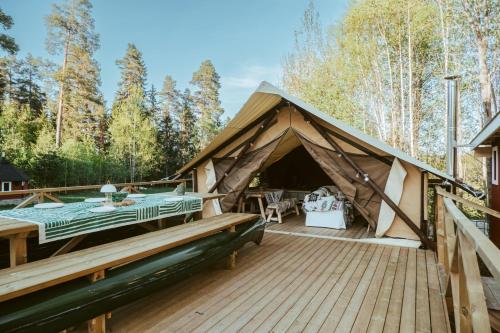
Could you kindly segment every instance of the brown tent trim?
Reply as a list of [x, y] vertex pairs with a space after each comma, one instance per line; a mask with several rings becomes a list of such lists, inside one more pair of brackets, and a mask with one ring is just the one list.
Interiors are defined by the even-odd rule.
[[419, 238], [426, 247], [434, 250], [435, 246], [413, 222], [385, 193], [376, 183], [372, 181], [368, 174], [363, 171], [350, 157], [343, 149], [340, 145], [335, 142], [327, 133], [322, 126], [321, 126], [305, 112], [301, 112], [305, 120], [312, 125], [333, 148], [340, 153], [349, 165], [357, 172], [364, 177], [365, 181], [393, 210], [410, 228]]
[[348, 138], [333, 131], [329, 129], [324, 128], [328, 133], [345, 142], [357, 149], [378, 160], [390, 166], [392, 165], [392, 161], [388, 158], [377, 154], [365, 147], [353, 141]]
[[279, 108], [276, 112], [268, 116], [268, 118], [264, 120], [260, 127], [247, 143], [245, 145], [225, 171], [224, 173], [208, 191], [210, 193], [214, 191], [235, 166], [240, 158], [247, 152], [254, 143], [255, 140], [268, 128], [272, 125], [272, 120], [275, 119], [276, 115], [279, 111]]
[[[273, 110], [278, 110], [284, 106], [289, 106], [285, 102], [282, 97], [281, 101], [271, 108], [267, 113], [263, 114], [242, 129], [236, 133], [222, 144], [213, 150], [205, 156], [194, 163], [189, 169], [193, 170], [206, 161], [214, 156], [222, 150], [227, 147], [227, 145], [234, 141], [234, 139], [240, 137], [260, 123], [267, 118], [269, 112]], [[181, 173], [177, 172], [176, 174], [170, 177], [176, 176], [175, 179], [179, 178], [189, 172], [189, 170], [185, 170], [185, 171]]]

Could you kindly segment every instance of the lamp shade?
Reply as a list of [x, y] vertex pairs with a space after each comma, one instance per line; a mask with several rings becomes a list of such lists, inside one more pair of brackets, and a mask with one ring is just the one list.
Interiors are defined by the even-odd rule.
[[117, 192], [117, 190], [115, 186], [111, 184], [107, 184], [103, 186], [102, 187], [100, 190], [101, 193], [113, 193]]

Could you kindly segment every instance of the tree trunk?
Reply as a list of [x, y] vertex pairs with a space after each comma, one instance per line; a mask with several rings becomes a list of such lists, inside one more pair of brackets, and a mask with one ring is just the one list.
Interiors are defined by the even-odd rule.
[[491, 91], [491, 84], [490, 75], [487, 63], [487, 53], [488, 43], [485, 37], [481, 36], [477, 36], [478, 59], [479, 61], [480, 71], [479, 78], [481, 90], [481, 95], [483, 110], [483, 116], [486, 124], [492, 117], [492, 113], [491, 102], [492, 98]]
[[64, 53], [64, 57], [62, 71], [62, 76], [60, 84], [60, 89], [58, 99], [58, 108], [56, 122], [56, 147], [60, 148], [62, 141], [62, 131], [63, 109], [63, 104], [64, 92], [66, 76], [67, 60], [68, 56], [69, 40], [69, 31], [65, 42]]
[[411, 33], [411, 26], [410, 5], [408, 1], [407, 9], [407, 13], [408, 45], [408, 104], [409, 126], [409, 134], [410, 143], [409, 141], [410, 155], [414, 158], [416, 155], [415, 143], [414, 136], [414, 125], [413, 102], [413, 68], [412, 59], [413, 57]]
[[403, 65], [402, 45], [401, 36], [401, 30], [399, 33], [398, 48], [399, 46], [399, 57], [400, 91], [400, 118], [401, 116], [400, 137], [401, 140], [400, 145], [400, 149], [404, 150], [405, 142], [405, 105], [404, 88]]

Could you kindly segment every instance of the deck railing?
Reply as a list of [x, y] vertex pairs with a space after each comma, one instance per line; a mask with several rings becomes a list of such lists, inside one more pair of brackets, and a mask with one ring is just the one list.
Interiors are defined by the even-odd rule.
[[[89, 185], [64, 187], [39, 188], [20, 190], [16, 190], [8, 192], [0, 192], [0, 201], [4, 196], [23, 195], [27, 195], [28, 197], [15, 207], [16, 209], [25, 207], [32, 203], [36, 202], [40, 203], [47, 199], [56, 202], [63, 202], [53, 193], [68, 192], [75, 192], [100, 189], [103, 185]], [[185, 184], [192, 180], [186, 179], [178, 179], [176, 180], [167, 180], [149, 181], [113, 184], [118, 188], [130, 192], [139, 192], [139, 186], [153, 186], [184, 183]]]
[[477, 257], [479, 256], [495, 280], [496, 284], [500, 285], [500, 250], [461, 212], [453, 201], [457, 201], [470, 206], [492, 216], [500, 217], [500, 213], [476, 204], [446, 191], [440, 187], [436, 186], [437, 193], [435, 210], [438, 261], [444, 269], [444, 284], [448, 309], [454, 320], [456, 331], [465, 332], [491, 332], [490, 321]]

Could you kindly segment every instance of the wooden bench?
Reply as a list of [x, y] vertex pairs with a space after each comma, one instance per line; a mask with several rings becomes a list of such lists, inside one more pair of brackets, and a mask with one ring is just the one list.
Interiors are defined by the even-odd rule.
[[[114, 267], [145, 258], [166, 250], [171, 249], [225, 230], [234, 232], [237, 225], [257, 219], [258, 215], [252, 214], [242, 214], [228, 213], [173, 227], [114, 242], [58, 256], [45, 259], [11, 268], [0, 270], [0, 302], [8, 300], [75, 279], [87, 276], [92, 281], [96, 281], [105, 277], [105, 270]], [[104, 315], [89, 322], [89, 330], [102, 331]], [[235, 253], [233, 253], [227, 261], [234, 266]]]

